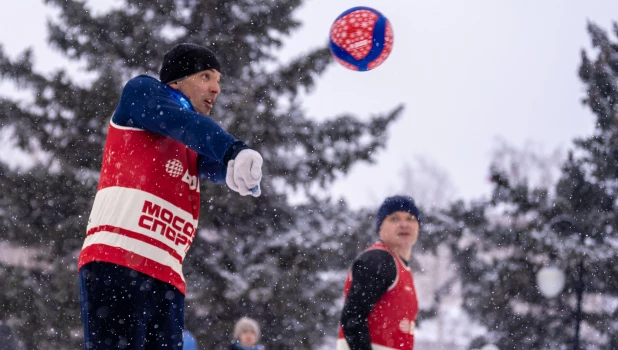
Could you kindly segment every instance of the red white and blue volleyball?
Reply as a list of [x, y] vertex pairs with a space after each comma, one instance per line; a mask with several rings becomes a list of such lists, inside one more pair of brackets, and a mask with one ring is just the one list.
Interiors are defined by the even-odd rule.
[[335, 60], [345, 67], [357, 71], [368, 71], [377, 67], [385, 61], [391, 52], [394, 40], [393, 31], [390, 23], [386, 17], [375, 9], [368, 7], [355, 7], [347, 10], [337, 17], [332, 26], [330, 32], [330, 50]]

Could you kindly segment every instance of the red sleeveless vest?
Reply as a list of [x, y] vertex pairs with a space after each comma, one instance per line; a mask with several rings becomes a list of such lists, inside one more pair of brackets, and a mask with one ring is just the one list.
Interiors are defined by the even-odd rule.
[[111, 122], [105, 146], [99, 184], [87, 226], [87, 235], [78, 260], [78, 269], [91, 261], [101, 261], [128, 267], [173, 285], [184, 294], [186, 287], [182, 271], [182, 263], [196, 233], [200, 204], [200, 198], [197, 165], [198, 154], [183, 144], [170, 138], [139, 129], [119, 126]]
[[[375, 305], [368, 317], [368, 323], [372, 349], [377, 350], [412, 350], [414, 346], [414, 337], [415, 321], [418, 310], [418, 301], [410, 268], [405, 265], [398, 256], [381, 242], [377, 242], [366, 250], [381, 249], [390, 253], [397, 265], [397, 276], [395, 281]], [[337, 343], [337, 350], [350, 350], [344, 336], [343, 329], [340, 325]], [[344, 297], [347, 297], [352, 281], [352, 275], [350, 270], [344, 288]]]

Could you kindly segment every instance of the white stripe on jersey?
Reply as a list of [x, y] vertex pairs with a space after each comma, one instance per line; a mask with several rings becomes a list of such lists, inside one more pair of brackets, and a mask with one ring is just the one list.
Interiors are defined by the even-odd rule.
[[82, 249], [95, 244], [103, 244], [108, 246], [117, 247], [139, 254], [139, 255], [169, 267], [173, 269], [181, 278], [185, 282], [182, 271], [182, 264], [175, 258], [165, 251], [145, 242], [118, 234], [105, 231], [100, 231], [88, 236], [85, 240], [84, 245]]
[[[161, 198], [141, 190], [122, 187], [107, 187], [97, 192], [87, 227], [88, 232], [94, 228], [107, 225], [117, 227], [138, 233], [159, 241], [173, 250], [184, 260], [186, 252], [187, 245], [190, 245], [192, 238], [188, 238], [187, 244], [175, 244], [171, 240], [160, 234], [152, 231], [140, 226], [139, 222], [145, 202], [148, 201], [153, 204], [169, 211], [173, 213], [174, 217], [178, 217], [177, 223], [187, 222], [191, 224], [194, 230], [197, 226], [197, 222], [190, 213], [185, 211]], [[126, 250], [141, 254], [141, 250], [128, 249], [128, 247], [120, 246]], [[143, 243], [154, 249], [161, 250], [147, 243]], [[164, 261], [154, 260], [160, 263]]]
[[117, 124], [110, 120], [110, 125], [117, 129], [124, 130], [142, 131], [146, 131], [143, 129], [139, 129], [141, 128], [123, 126]]

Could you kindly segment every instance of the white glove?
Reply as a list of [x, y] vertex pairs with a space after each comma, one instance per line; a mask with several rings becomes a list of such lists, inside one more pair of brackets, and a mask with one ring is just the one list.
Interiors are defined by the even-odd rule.
[[257, 197], [261, 195], [260, 183], [262, 176], [262, 169], [263, 159], [259, 153], [251, 149], [244, 149], [238, 153], [235, 159], [229, 161], [227, 169], [226, 180], [228, 187], [237, 192], [242, 196], [251, 195]]

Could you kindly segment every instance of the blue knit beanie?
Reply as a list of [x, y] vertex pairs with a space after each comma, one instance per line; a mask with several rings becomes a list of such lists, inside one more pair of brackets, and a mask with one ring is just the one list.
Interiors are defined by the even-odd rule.
[[395, 212], [400, 211], [407, 212], [415, 216], [418, 221], [420, 227], [421, 221], [421, 212], [416, 206], [413, 199], [408, 196], [393, 196], [385, 199], [378, 211], [376, 219], [376, 228], [377, 232], [379, 232], [381, 224], [386, 217]]

